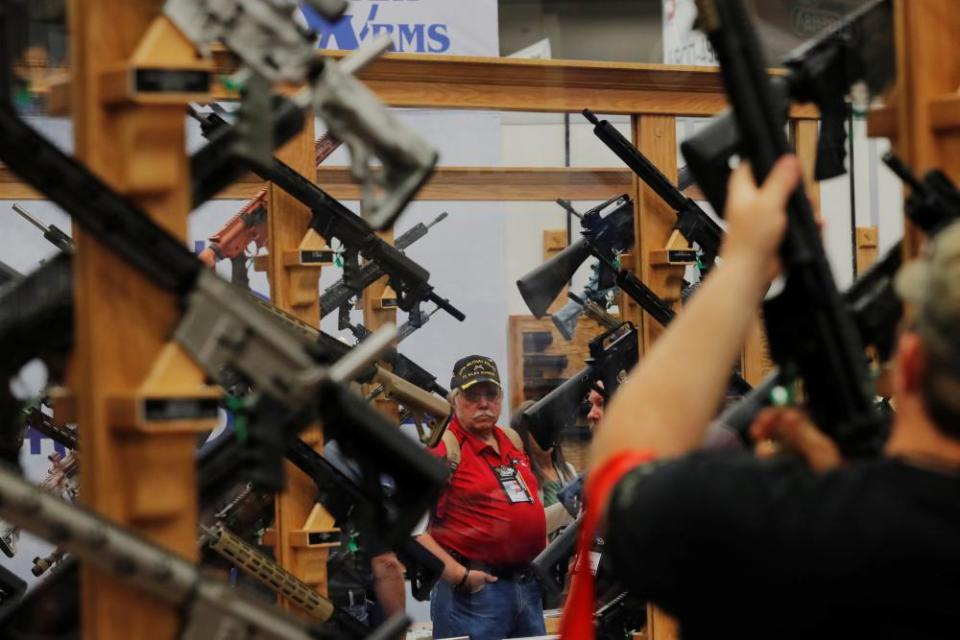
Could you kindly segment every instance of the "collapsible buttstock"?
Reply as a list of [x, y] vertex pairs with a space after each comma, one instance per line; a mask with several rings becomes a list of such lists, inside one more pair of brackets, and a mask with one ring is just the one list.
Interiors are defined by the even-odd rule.
[[384, 386], [385, 397], [396, 401], [411, 410], [428, 414], [440, 418], [447, 416], [450, 411], [450, 406], [447, 401], [428, 392], [400, 377], [378, 366], [375, 378], [378, 383]]
[[727, 188], [731, 172], [730, 161], [738, 153], [740, 145], [740, 133], [735, 119], [730, 111], [725, 111], [696, 133], [681, 144], [681, 151], [687, 163], [687, 167], [717, 215], [723, 214], [727, 197]]
[[533, 315], [538, 318], [546, 314], [549, 307], [558, 296], [580, 266], [592, 254], [585, 240], [581, 239], [542, 264], [517, 281], [517, 285], [522, 297]]
[[547, 597], [556, 597], [562, 594], [563, 585], [559, 583], [558, 578], [562, 573], [560, 564], [567, 562], [574, 552], [582, 520], [582, 515], [570, 525], [541, 552], [531, 563], [531, 568], [541, 585]]
[[579, 406], [595, 381], [596, 375], [593, 367], [586, 367], [524, 411], [521, 416], [539, 446], [545, 450], [553, 447], [562, 431], [575, 425]]
[[580, 317], [584, 313], [585, 307], [574, 301], [570, 301], [565, 306], [555, 313], [551, 314], [551, 319], [563, 337], [568, 341], [572, 340]]

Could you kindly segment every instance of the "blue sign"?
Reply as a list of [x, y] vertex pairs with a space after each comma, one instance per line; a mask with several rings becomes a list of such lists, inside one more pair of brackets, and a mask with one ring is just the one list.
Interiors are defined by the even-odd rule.
[[[319, 35], [319, 48], [325, 49], [356, 50], [360, 43], [385, 33], [391, 37], [395, 52], [444, 53], [450, 49], [449, 25], [441, 23], [402, 23], [378, 21], [381, 2], [374, 1], [369, 6], [365, 18], [348, 13], [335, 22], [331, 23], [323, 18], [310, 6], [302, 5], [303, 13], [310, 28]], [[404, 0], [412, 3], [418, 0]]]

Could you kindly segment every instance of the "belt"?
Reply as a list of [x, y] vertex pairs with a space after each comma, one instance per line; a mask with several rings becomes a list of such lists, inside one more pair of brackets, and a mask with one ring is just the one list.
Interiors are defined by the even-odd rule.
[[520, 580], [529, 577], [533, 575], [531, 568], [527, 565], [495, 565], [481, 562], [470, 559], [457, 552], [447, 549], [447, 552], [456, 560], [463, 565], [469, 570], [476, 570], [485, 572], [499, 579], [508, 580]]

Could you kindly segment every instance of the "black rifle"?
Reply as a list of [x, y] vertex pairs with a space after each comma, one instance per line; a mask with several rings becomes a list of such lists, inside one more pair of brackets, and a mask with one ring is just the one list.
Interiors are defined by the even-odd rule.
[[19, 272], [0, 260], [0, 288], [1, 288], [9, 283], [16, 281], [23, 277]]
[[906, 202], [906, 212], [911, 221], [929, 236], [935, 235], [960, 215], [960, 192], [951, 180], [940, 170], [931, 170], [925, 175], [922, 181], [897, 157], [891, 153], [886, 153], [883, 158], [884, 163], [912, 190]]
[[[764, 317], [773, 359], [788, 373], [797, 372], [804, 380], [807, 405], [815, 422], [834, 438], [844, 455], [850, 457], [874, 456], [880, 452], [885, 436], [881, 417], [875, 409], [867, 360], [853, 318], [843, 303], [830, 270], [809, 201], [800, 184], [790, 198], [787, 208], [788, 226], [780, 251], [786, 277], [784, 292], [765, 304]], [[775, 100], [756, 37], [741, 4], [736, 0], [698, 0], [701, 27], [705, 30], [718, 56], [728, 95], [742, 135], [743, 156], [749, 161], [757, 184], [763, 182], [779, 158], [790, 152], [783, 125], [782, 108]]]
[[[634, 366], [638, 360], [639, 352], [637, 330], [628, 322], [615, 329], [608, 331], [594, 339], [589, 345], [590, 355], [586, 367], [522, 412], [521, 416], [537, 443], [545, 450], [554, 446], [557, 439], [563, 431], [575, 425], [581, 403], [589, 390], [593, 388], [607, 397], [612, 396], [623, 378]], [[603, 382], [603, 388], [597, 387], [597, 382]]]
[[76, 432], [68, 427], [55, 424], [50, 416], [45, 413], [38, 407], [31, 407], [25, 411], [23, 420], [25, 426], [33, 429], [68, 449], [75, 450], [78, 448], [78, 441]]
[[[362, 291], [385, 275], [383, 268], [376, 261], [370, 261], [361, 267], [349, 278], [345, 277], [337, 281], [321, 294], [320, 299], [321, 317], [324, 317], [333, 311], [341, 307], [355, 297], [362, 294]], [[419, 223], [408, 230], [396, 239], [394, 245], [398, 250], [403, 251], [415, 242], [425, 236], [431, 228], [449, 215], [445, 211], [429, 224]]]
[[[252, 170], [263, 179], [274, 183], [295, 198], [310, 208], [313, 214], [309, 226], [329, 242], [335, 237], [342, 242], [348, 252], [360, 255], [371, 261], [379, 264], [384, 273], [388, 275], [391, 285], [398, 295], [398, 307], [405, 311], [413, 310], [418, 303], [429, 300], [460, 321], [465, 319], [464, 314], [435, 292], [428, 282], [430, 274], [395, 247], [378, 237], [370, 225], [347, 209], [344, 205], [286, 164], [274, 157], [271, 165], [251, 165]], [[202, 131], [206, 137], [221, 128], [229, 126], [224, 119], [215, 113], [203, 115], [195, 113], [195, 117], [200, 118]]]
[[[893, 355], [898, 327], [903, 313], [903, 304], [894, 289], [894, 279], [902, 264], [902, 243], [898, 242], [844, 293], [844, 302], [852, 315], [864, 343], [875, 348], [879, 362], [885, 362]], [[884, 161], [905, 183], [911, 186], [911, 193], [907, 200], [906, 213], [910, 220], [930, 237], [934, 237], [944, 228], [960, 216], [960, 192], [944, 174], [937, 170], [930, 171], [921, 182], [895, 155], [885, 154]], [[751, 446], [748, 430], [757, 412], [769, 404], [771, 391], [783, 382], [776, 371], [750, 394], [724, 411], [717, 420], [722, 427], [733, 431], [745, 446]]]
[[[720, 249], [724, 231], [695, 201], [684, 195], [681, 189], [676, 186], [624, 136], [606, 120], [600, 120], [588, 109], [584, 109], [583, 114], [594, 126], [593, 133], [609, 148], [668, 205], [676, 211], [677, 219], [676, 229], [691, 243], [696, 243], [702, 252], [703, 272], [709, 271], [713, 266]], [[677, 260], [688, 261], [690, 256], [677, 256]]]
[[633, 637], [633, 633], [643, 628], [647, 621], [647, 612], [646, 603], [627, 591], [620, 591], [617, 587], [618, 593], [610, 598], [602, 597], [603, 602], [594, 613], [598, 640], [619, 640], [626, 638]]
[[[314, 482], [318, 491], [318, 500], [342, 527], [351, 522], [361, 533], [362, 539], [378, 540], [382, 530], [374, 515], [379, 510], [375, 507], [378, 496], [355, 482], [303, 441], [299, 440], [290, 445], [287, 458]], [[407, 538], [394, 545], [399, 561], [405, 566], [413, 595], [419, 601], [428, 600], [432, 588], [443, 572], [443, 562], [413, 538]]]
[[[329, 358], [338, 359], [344, 356], [351, 348], [347, 345], [290, 314], [279, 309], [267, 301], [261, 299], [255, 294], [249, 292], [250, 300], [311, 340], [317, 343]], [[382, 356], [383, 361], [402, 372], [395, 374], [424, 389], [444, 396], [448, 393], [444, 388], [436, 384], [436, 377], [406, 357], [391, 349]], [[419, 323], [415, 323], [411, 320], [398, 330], [398, 343], [424, 323], [432, 313], [428, 314], [419, 311]], [[66, 254], [73, 254], [74, 246], [71, 237], [52, 239], [45, 234], [44, 237]], [[371, 366], [357, 374], [356, 381], [369, 384], [376, 370]], [[373, 333], [361, 326], [350, 327], [359, 340], [368, 338]], [[42, 222], [37, 221], [37, 226], [42, 229], [46, 227]], [[425, 226], [421, 223], [417, 226]]]
[[[821, 117], [815, 176], [819, 180], [844, 174], [847, 106], [844, 99], [850, 87], [859, 80], [864, 80], [875, 95], [889, 80], [895, 67], [892, 33], [892, 2], [888, 0], [871, 0], [817, 38], [803, 45], [787, 56], [783, 63], [787, 70], [786, 76], [774, 78], [770, 98], [772, 114], [783, 128], [786, 124], [790, 99], [803, 103], [813, 103], [818, 107]], [[721, 214], [725, 205], [731, 157], [741, 152], [741, 146], [747, 142], [733, 114], [726, 111], [681, 145], [682, 152], [700, 187], [716, 212]]]
[[[619, 253], [633, 247], [634, 239], [632, 201], [628, 196], [622, 195], [595, 207], [581, 216], [582, 238], [518, 280], [517, 285], [526, 303], [536, 317], [542, 316], [581, 264], [591, 255], [599, 260], [598, 288], [606, 288], [615, 285], [636, 302], [655, 320], [665, 327], [676, 317], [673, 308], [642, 282], [637, 276], [620, 266], [618, 262]], [[751, 387], [739, 374], [734, 373], [731, 382], [732, 390], [741, 395], [750, 391]], [[612, 206], [613, 210], [605, 215], [601, 213]]]
[[4, 287], [0, 307], [0, 352], [3, 356], [0, 366], [0, 458], [17, 465], [24, 432], [23, 415], [20, 402], [10, 392], [10, 380], [17, 375], [22, 367], [36, 357], [45, 362], [50, 380], [61, 380], [65, 370], [67, 355], [73, 339], [72, 281], [69, 255], [59, 254], [28, 275]]
[[[21, 362], [42, 352], [54, 372], [53, 363], [64, 361], [72, 342], [72, 295], [70, 271], [70, 257], [73, 248], [71, 240], [67, 242], [68, 251], [38, 270], [22, 283], [28, 297], [28, 301], [4, 306], [10, 312], [27, 313], [15, 317], [16, 321], [11, 329], [2, 324], [5, 316], [0, 313], [0, 345], [5, 344], [2, 336], [8, 336], [10, 345], [6, 352], [12, 356], [10, 362]], [[236, 469], [243, 466], [229, 434], [219, 441], [212, 451], [200, 457], [201, 503], [208, 504], [231, 484]], [[251, 300], [318, 345], [327, 356], [338, 360], [351, 350], [350, 346], [249, 294]], [[396, 369], [412, 383], [445, 396], [447, 391], [436, 383], [436, 378], [404, 356], [390, 350], [382, 360]], [[23, 422], [70, 448], [76, 449], [76, 435], [72, 430], [54, 425], [49, 417], [37, 407], [25, 411]], [[10, 442], [7, 457], [14, 460], [22, 444], [23, 428], [18, 428], [3, 437]], [[253, 525], [244, 521], [236, 522], [231, 519], [223, 522], [230, 530], [248, 531]], [[370, 383], [376, 371], [372, 366], [357, 374], [357, 381]], [[31, 331], [42, 329], [34, 336], [48, 337], [40, 343], [25, 339], [23, 327]], [[52, 309], [53, 313], [35, 305], [41, 300], [34, 295], [35, 290], [49, 294], [44, 304]], [[216, 447], [228, 449], [232, 455], [219, 452]], [[51, 340], [48, 336], [58, 336], [60, 340]], [[365, 338], [371, 334], [363, 327]], [[265, 492], [254, 492], [259, 497]], [[241, 512], [250, 514], [249, 508]]]
[[[192, 208], [197, 208], [248, 172], [250, 168], [250, 159], [244, 156], [244, 133], [241, 126], [224, 126], [204, 135], [209, 142], [190, 157], [191, 193]], [[305, 117], [313, 117], [313, 112], [292, 99], [277, 95], [270, 97], [272, 102], [273, 142], [278, 146], [291, 139], [302, 130]], [[202, 118], [192, 106], [187, 112], [198, 119]]]
[[[424, 312], [418, 307], [411, 311], [408, 315], [408, 319], [401, 325], [397, 329], [397, 335], [395, 343], [398, 344], [424, 326], [437, 311], [439, 311], [439, 307], [435, 308], [430, 312]], [[358, 332], [356, 326], [351, 323], [350, 315], [352, 306], [349, 302], [340, 307], [338, 318], [338, 330], [349, 329], [359, 340], [373, 334], [364, 328]]]
[[13, 210], [26, 220], [43, 232], [43, 237], [60, 250], [68, 253], [73, 251], [73, 244], [70, 236], [54, 225], [46, 225], [39, 220], [15, 202], [12, 206]]
[[[405, 536], [446, 481], [447, 471], [369, 406], [334, 379], [322, 365], [329, 362], [317, 348], [253, 305], [242, 293], [210, 272], [184, 245], [82, 165], [61, 151], [19, 118], [9, 91], [14, 82], [13, 63], [17, 55], [7, 34], [16, 29], [9, 8], [21, 8], [21, 2], [4, 1], [0, 5], [0, 158], [18, 175], [69, 213], [78, 224], [161, 288], [176, 295], [186, 310], [174, 336], [212, 376], [221, 376], [226, 368], [255, 384], [258, 393], [247, 406], [250, 420], [243, 448], [245, 462], [239, 468], [262, 487], [276, 489], [283, 485], [282, 458], [288, 438], [318, 417], [323, 418], [331, 437], [341, 442], [343, 453], [357, 461], [365, 474], [393, 476], [398, 485], [382, 506], [406, 514], [388, 533]], [[308, 397], [293, 397], [298, 385]], [[337, 369], [346, 375], [351, 369], [346, 366]], [[69, 303], [70, 295], [56, 298]], [[66, 259], [64, 254], [47, 264]]]
[[0, 566], [0, 616], [5, 611], [9, 610], [23, 595], [26, 591], [26, 583], [21, 579], [6, 568]]
[[556, 601], [561, 597], [563, 590], [563, 578], [567, 572], [567, 567], [572, 556], [575, 551], [583, 516], [580, 516], [545, 547], [543, 551], [532, 561], [530, 566], [534, 574], [540, 583], [546, 599]]

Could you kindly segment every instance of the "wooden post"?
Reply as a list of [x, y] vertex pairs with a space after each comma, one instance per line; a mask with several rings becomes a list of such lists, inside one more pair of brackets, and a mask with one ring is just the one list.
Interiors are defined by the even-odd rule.
[[[636, 273], [645, 284], [668, 304], [678, 311], [684, 267], [668, 264], [659, 258], [667, 245], [676, 223], [676, 212], [639, 178], [634, 175], [635, 224], [635, 245], [630, 258], [624, 264]], [[637, 148], [669, 179], [675, 182], [677, 178], [677, 155], [676, 120], [675, 116], [651, 115], [639, 115], [632, 119], [633, 141]], [[662, 332], [663, 328], [627, 296], [623, 296], [622, 317], [636, 325], [640, 334], [641, 352], [645, 351]]]
[[[211, 397], [219, 393], [203, 386], [204, 375], [177, 346], [167, 342], [180, 314], [174, 295], [161, 290], [77, 225], [75, 229], [74, 277], [76, 312], [73, 381], [77, 415], [83, 431], [80, 497], [88, 507], [191, 560], [197, 557], [197, 513], [195, 479], [196, 431], [212, 428], [216, 420], [146, 421], [141, 411], [146, 398]], [[158, 96], [153, 99], [125, 93], [130, 89], [108, 82], [141, 66], [198, 68], [194, 49], [166, 19], [158, 17], [162, 3], [157, 0], [72, 0], [70, 6], [72, 93], [76, 154], [95, 174], [136, 203], [165, 229], [185, 240], [190, 184], [185, 146], [184, 104], [206, 96]], [[112, 577], [84, 567], [81, 575], [82, 637], [103, 640], [138, 637], [174, 638], [179, 625], [179, 613], [161, 600]]]
[[[950, 0], [896, 0], [895, 5], [895, 22], [897, 61], [896, 101], [890, 105], [895, 111], [896, 130], [892, 131], [896, 153], [921, 177], [930, 169], [941, 169], [956, 182], [960, 177], [960, 59], [957, 55], [956, 41], [960, 33], [960, 15], [955, 2]], [[905, 258], [916, 256], [923, 238], [907, 219], [904, 246]]]
[[[319, 249], [315, 234], [308, 232], [311, 215], [309, 208], [275, 185], [270, 184], [267, 193], [268, 223], [268, 270], [272, 301], [279, 308], [316, 327], [320, 321], [318, 291], [321, 268], [315, 264], [303, 264], [300, 258], [300, 249]], [[285, 462], [286, 488], [276, 499], [273, 542], [276, 562], [324, 595], [327, 591], [327, 564], [329, 544], [311, 544], [307, 534], [334, 531], [334, 519], [316, 503], [317, 489], [312, 480], [290, 463]], [[277, 156], [303, 175], [313, 180], [316, 174], [314, 140], [314, 119], [309, 115], [302, 132], [278, 151]], [[302, 439], [321, 452], [324, 443], [322, 428], [318, 424], [304, 431]], [[284, 606], [292, 611], [296, 608], [285, 602]]]
[[857, 272], [862, 275], [875, 263], [878, 256], [878, 227], [857, 227], [856, 232], [856, 246], [857, 252], [856, 256]]
[[[388, 277], [384, 276], [364, 290], [361, 300], [361, 305], [364, 325], [371, 331], [375, 331], [387, 323], [396, 323], [397, 312], [395, 306], [387, 305], [382, 307], [381, 303], [385, 295], [394, 297], [396, 293], [389, 290]], [[382, 394], [373, 400], [374, 406], [382, 413], [395, 423], [399, 421], [399, 408], [396, 402], [387, 399]], [[389, 229], [378, 234], [386, 242], [393, 244], [394, 235], [393, 230]]]

